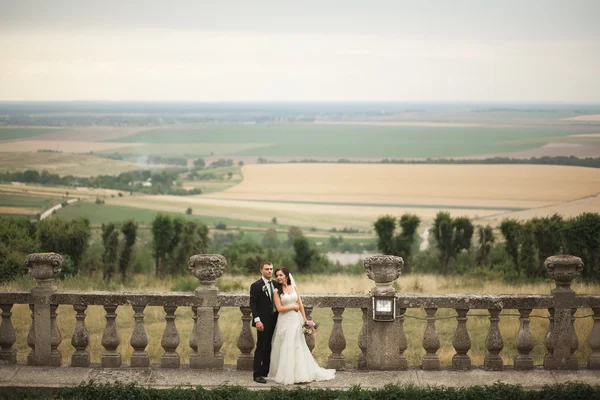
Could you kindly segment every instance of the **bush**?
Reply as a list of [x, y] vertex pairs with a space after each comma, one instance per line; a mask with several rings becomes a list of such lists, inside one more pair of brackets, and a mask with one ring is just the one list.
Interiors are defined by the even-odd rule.
[[[7, 282], [12, 280], [19, 276], [23, 275], [26, 271], [24, 266], [24, 262], [26, 258], [26, 254], [16, 251], [12, 251], [7, 249], [2, 249], [0, 252], [0, 282]], [[2, 255], [3, 250], [6, 252]]]

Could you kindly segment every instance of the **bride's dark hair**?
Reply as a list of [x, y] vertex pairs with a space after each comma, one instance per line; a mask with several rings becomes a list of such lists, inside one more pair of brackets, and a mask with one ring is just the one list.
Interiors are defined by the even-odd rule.
[[275, 276], [279, 270], [280, 271], [283, 272], [286, 277], [287, 285], [291, 285], [290, 274], [289, 270], [285, 267], [280, 267], [275, 270], [274, 272]]

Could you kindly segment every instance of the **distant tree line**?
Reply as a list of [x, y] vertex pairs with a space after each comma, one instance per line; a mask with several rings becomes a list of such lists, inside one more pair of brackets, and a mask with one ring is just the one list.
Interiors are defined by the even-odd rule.
[[187, 170], [179, 168], [170, 168], [158, 171], [142, 170], [124, 172], [116, 176], [108, 175], [101, 175], [93, 177], [75, 177], [71, 175], [61, 176], [57, 174], [53, 174], [43, 169], [41, 173], [36, 170], [30, 170], [15, 172], [8, 172], [0, 173], [0, 182], [15, 182], [32, 183], [46, 185], [59, 185], [77, 187], [83, 187], [100, 188], [127, 191], [135, 191], [150, 194], [191, 195], [201, 194], [200, 188], [195, 188], [188, 190], [182, 188], [177, 185], [177, 180], [180, 173]]
[[162, 164], [178, 166], [183, 167], [187, 167], [187, 158], [183, 157], [166, 156], [152, 155], [143, 155], [137, 154], [134, 156], [123, 155], [118, 153], [96, 153], [90, 152], [90, 154], [95, 156], [100, 157], [116, 160], [125, 161], [139, 161], [140, 159], [144, 160], [148, 164]]
[[353, 160], [342, 158], [335, 161], [316, 159], [311, 159], [291, 160], [286, 162], [276, 161], [271, 161], [263, 157], [257, 158], [257, 163], [261, 164], [276, 163], [327, 163], [350, 164], [503, 164], [528, 164], [551, 165], [577, 166], [595, 168], [600, 168], [600, 157], [594, 158], [588, 157], [584, 158], [580, 158], [573, 156], [545, 156], [539, 158], [533, 157], [526, 159], [502, 157], [497, 157], [482, 159], [463, 159], [441, 158], [439, 159], [429, 158], [422, 160], [388, 159], [386, 158], [379, 161], [371, 161]]

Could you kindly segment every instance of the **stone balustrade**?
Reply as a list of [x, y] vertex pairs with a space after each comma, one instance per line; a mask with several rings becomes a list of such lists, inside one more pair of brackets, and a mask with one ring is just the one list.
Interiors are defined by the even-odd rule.
[[[357, 342], [360, 351], [357, 364], [349, 367], [372, 370], [406, 370], [408, 365], [405, 355], [407, 343], [404, 327], [407, 318], [419, 318], [425, 321], [422, 343], [424, 353], [421, 364], [422, 370], [440, 370], [441, 366], [439, 354], [440, 340], [436, 331], [437, 312], [441, 309], [455, 309], [456, 328], [452, 342], [455, 351], [451, 368], [458, 371], [472, 369], [469, 351], [472, 345], [466, 322], [480, 309], [489, 320], [489, 329], [485, 342], [486, 354], [483, 365], [484, 370], [497, 371], [505, 368], [501, 355], [504, 344], [500, 329], [502, 310], [518, 310], [519, 328], [515, 334], [516, 354], [512, 367], [519, 370], [527, 370], [535, 367], [531, 354], [535, 343], [529, 326], [532, 310], [548, 310], [550, 321], [544, 342], [547, 352], [542, 363], [545, 369], [580, 369], [574, 354], [580, 344], [574, 330], [574, 314], [577, 309], [592, 309], [594, 322], [586, 344], [592, 349], [585, 368], [600, 370], [600, 295], [577, 295], [570, 289], [570, 283], [581, 270], [581, 259], [570, 256], [555, 256], [546, 260], [546, 267], [558, 286], [548, 295], [449, 295], [396, 293], [391, 284], [400, 276], [402, 258], [389, 256], [373, 256], [364, 261], [367, 274], [376, 284], [369, 294], [303, 294], [303, 301], [308, 319], [316, 307], [332, 310], [333, 325], [328, 342], [331, 353], [326, 361], [329, 368], [343, 369], [348, 367], [343, 353], [347, 345], [342, 323], [345, 309], [361, 309], [362, 325]], [[75, 350], [71, 358], [71, 366], [86, 367], [91, 366], [89, 350], [90, 336], [85, 323], [87, 306], [104, 306], [106, 323], [101, 342], [104, 349], [101, 359], [100, 367], [118, 368], [123, 365], [118, 348], [120, 344], [119, 328], [116, 322], [116, 310], [123, 305], [133, 307], [134, 326], [129, 343], [133, 350], [130, 360], [130, 367], [145, 368], [151, 364], [146, 349], [150, 340], [144, 324], [144, 310], [149, 306], [164, 307], [166, 324], [160, 343], [164, 351], [160, 361], [161, 368], [181, 368], [180, 356], [176, 350], [181, 340], [175, 324], [175, 312], [180, 307], [191, 307], [194, 322], [189, 342], [192, 351], [188, 367], [195, 369], [222, 369], [224, 365], [222, 332], [219, 327], [219, 311], [224, 307], [239, 308], [242, 325], [236, 344], [240, 352], [236, 363], [239, 370], [251, 370], [254, 344], [248, 293], [219, 293], [214, 284], [224, 271], [226, 261], [221, 255], [197, 255], [190, 258], [189, 269], [200, 281], [200, 285], [194, 292], [180, 293], [135, 292], [131, 291], [107, 292], [57, 291], [52, 279], [60, 272], [62, 256], [52, 253], [29, 255], [26, 264], [38, 284], [30, 291], [0, 291], [0, 304], [2, 320], [0, 327], [0, 361], [10, 364], [18, 362], [15, 349], [16, 335], [11, 319], [13, 304], [28, 304], [32, 312], [32, 321], [27, 340], [30, 350], [27, 360], [28, 365], [61, 366], [62, 360], [58, 347], [62, 340], [56, 321], [57, 305], [71, 305], [76, 313], [71, 343]], [[376, 321], [373, 317], [375, 296], [391, 296], [395, 301], [396, 314], [392, 321]], [[315, 345], [313, 336], [307, 336], [307, 343], [312, 352]], [[407, 310], [417, 310], [423, 317], [405, 314]]]

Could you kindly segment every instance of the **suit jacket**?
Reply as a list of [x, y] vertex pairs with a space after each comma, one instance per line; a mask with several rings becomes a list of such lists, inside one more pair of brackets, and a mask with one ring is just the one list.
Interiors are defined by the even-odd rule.
[[[255, 326], [254, 318], [258, 317], [266, 325], [274, 324], [278, 314], [276, 310], [273, 313], [274, 304], [268, 293], [268, 287], [262, 278], [251, 284], [250, 291], [250, 306], [252, 314], [252, 326]], [[281, 286], [278, 282], [274, 281], [273, 282], [274, 289], [281, 291]], [[273, 295], [278, 295], [275, 291]]]

